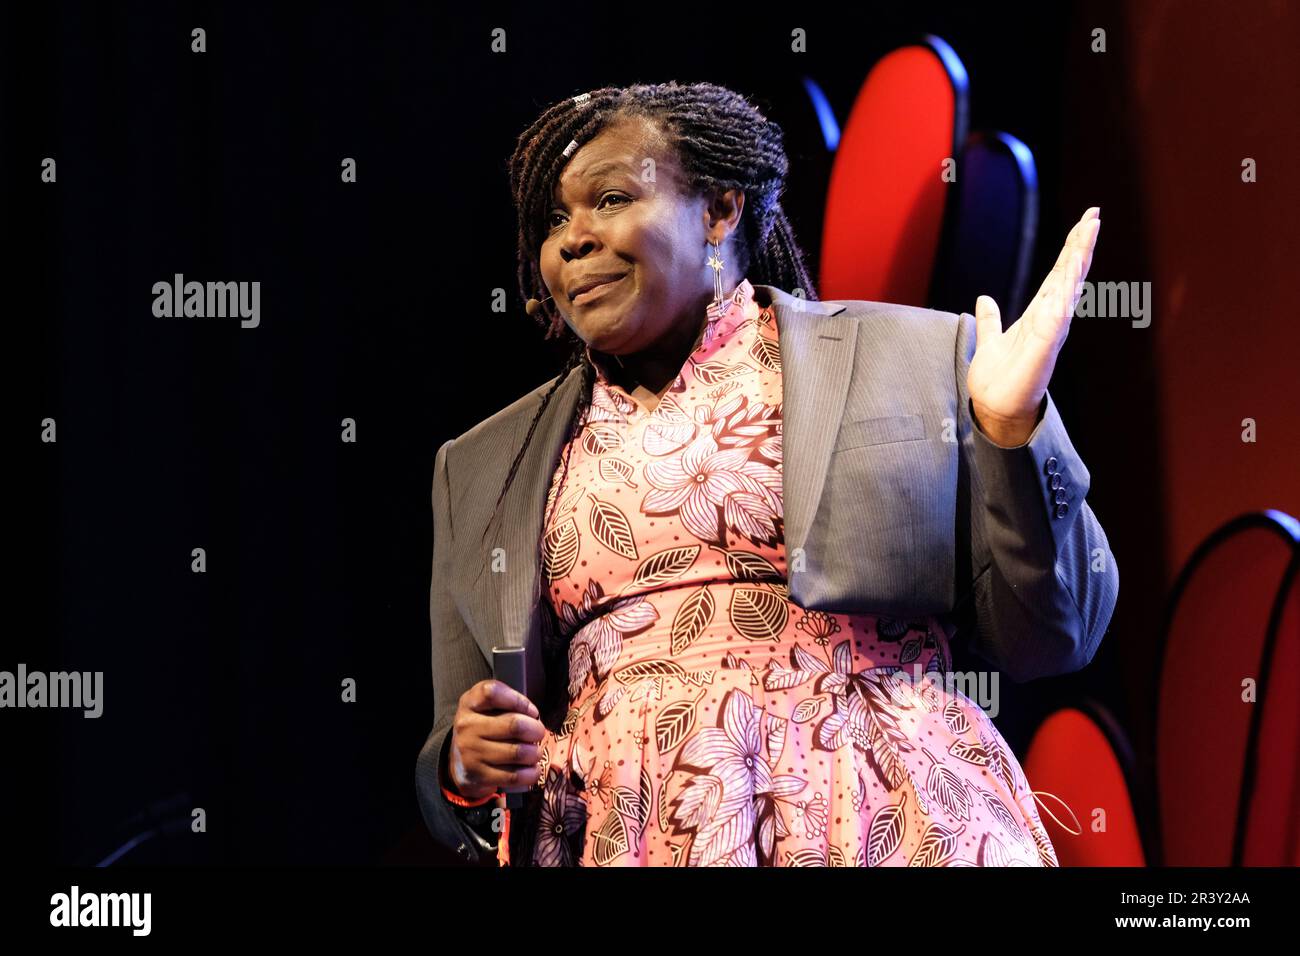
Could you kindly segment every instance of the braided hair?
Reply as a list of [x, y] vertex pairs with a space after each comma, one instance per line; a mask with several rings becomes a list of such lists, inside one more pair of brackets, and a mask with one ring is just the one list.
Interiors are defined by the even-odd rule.
[[[789, 166], [780, 126], [764, 117], [743, 95], [710, 83], [681, 84], [672, 82], [603, 88], [550, 105], [519, 137], [508, 167], [518, 221], [517, 252], [519, 289], [523, 298], [546, 296], [539, 258], [545, 235], [545, 219], [559, 175], [576, 150], [612, 123], [639, 116], [651, 121], [679, 159], [686, 187], [701, 194], [711, 190], [740, 189], [746, 196], [732, 254], [742, 275], [755, 284], [769, 284], [785, 290], [801, 289], [806, 299], [816, 300], [814, 284], [780, 200]], [[557, 388], [577, 365], [583, 366], [580, 394], [568, 427], [572, 436], [589, 404], [596, 372], [586, 353], [585, 342], [571, 331], [552, 302], [533, 313], [547, 340], [567, 334], [574, 348], [541, 403], [498, 497], [497, 506], [504, 499], [539, 421]]]

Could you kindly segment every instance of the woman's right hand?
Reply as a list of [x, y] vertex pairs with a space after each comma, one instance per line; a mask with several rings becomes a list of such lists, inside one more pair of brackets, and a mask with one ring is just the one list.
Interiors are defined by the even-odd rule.
[[528, 698], [499, 680], [485, 679], [473, 685], [461, 695], [453, 720], [448, 769], [456, 791], [468, 800], [476, 800], [502, 789], [508, 792], [521, 792], [530, 789], [539, 777], [540, 743], [546, 732], [537, 709]]

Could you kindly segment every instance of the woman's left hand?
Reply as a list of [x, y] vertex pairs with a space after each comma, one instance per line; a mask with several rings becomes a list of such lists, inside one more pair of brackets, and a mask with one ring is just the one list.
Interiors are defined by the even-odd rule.
[[1090, 207], [1072, 229], [1052, 270], [1021, 318], [1003, 332], [999, 308], [990, 296], [980, 296], [976, 303], [976, 349], [969, 368], [967, 384], [979, 428], [997, 445], [1008, 447], [1024, 444], [1036, 426], [1038, 411], [1069, 328], [1082, 283], [1088, 272], [1100, 224], [1099, 207]]

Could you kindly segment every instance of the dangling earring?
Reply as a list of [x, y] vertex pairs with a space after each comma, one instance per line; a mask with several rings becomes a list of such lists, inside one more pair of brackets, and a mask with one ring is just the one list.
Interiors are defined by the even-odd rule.
[[724, 293], [722, 275], [723, 263], [720, 257], [720, 251], [718, 245], [710, 240], [710, 244], [713, 248], [713, 252], [707, 261], [708, 265], [714, 270], [714, 309], [720, 308]]

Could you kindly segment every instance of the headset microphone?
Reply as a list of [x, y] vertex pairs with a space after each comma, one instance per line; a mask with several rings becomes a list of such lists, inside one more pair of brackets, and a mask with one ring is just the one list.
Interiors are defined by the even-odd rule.
[[525, 309], [528, 315], [533, 316], [545, 301], [549, 301], [555, 297], [549, 295], [546, 299], [540, 300], [533, 298], [528, 299], [525, 305]]

